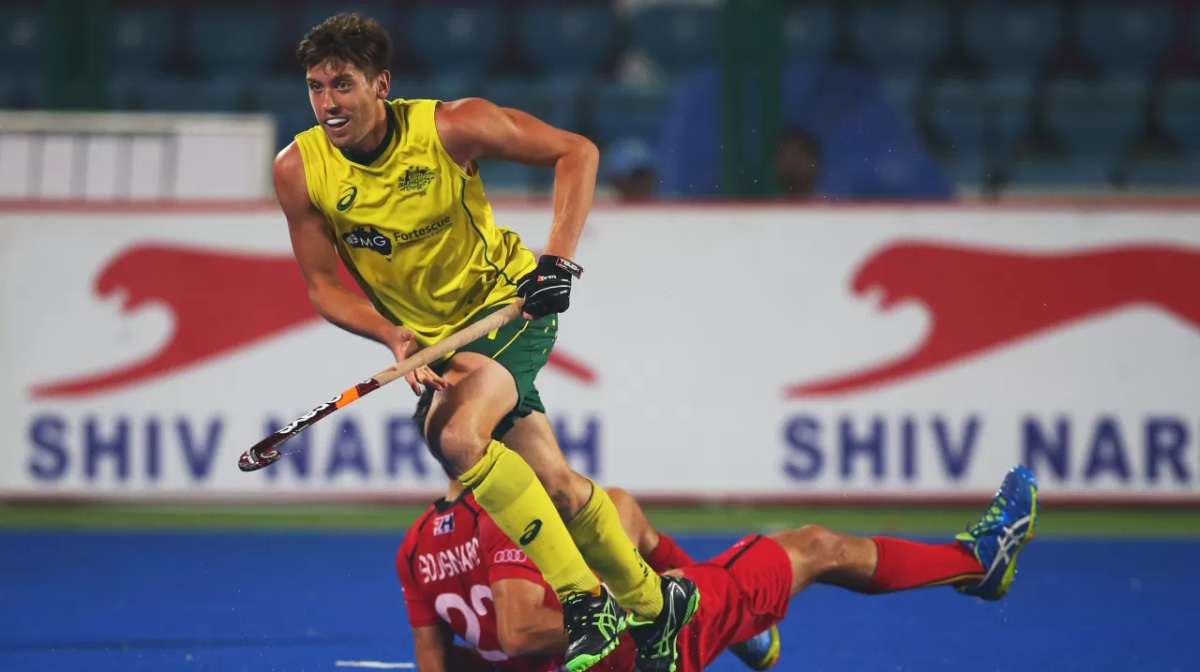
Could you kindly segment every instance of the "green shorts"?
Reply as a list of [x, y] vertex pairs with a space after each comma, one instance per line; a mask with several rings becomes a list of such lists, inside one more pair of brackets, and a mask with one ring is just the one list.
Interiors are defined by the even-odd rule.
[[[557, 315], [553, 314], [528, 322], [520, 317], [454, 352], [475, 352], [492, 358], [506, 368], [513, 376], [516, 386], [518, 397], [515, 407], [501, 419], [491, 435], [498, 440], [512, 428], [517, 419], [525, 417], [536, 411], [545, 413], [545, 409], [535, 384], [536, 375], [546, 363], [557, 338]], [[444, 374], [449, 362], [449, 358], [430, 366], [439, 375]], [[507, 304], [501, 304], [481, 311], [471, 322], [477, 321]]]

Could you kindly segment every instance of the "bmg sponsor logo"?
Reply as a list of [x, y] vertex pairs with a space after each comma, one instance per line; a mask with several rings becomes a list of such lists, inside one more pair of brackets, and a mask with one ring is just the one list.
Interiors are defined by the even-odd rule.
[[342, 235], [342, 240], [349, 246], [355, 248], [363, 248], [375, 251], [385, 256], [389, 256], [392, 251], [392, 244], [388, 237], [379, 231], [373, 226], [360, 226]]

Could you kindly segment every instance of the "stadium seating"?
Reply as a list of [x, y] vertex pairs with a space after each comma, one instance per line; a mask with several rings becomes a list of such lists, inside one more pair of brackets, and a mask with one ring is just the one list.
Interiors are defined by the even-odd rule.
[[1128, 3], [1111, 0], [1091, 0], [1079, 4], [1075, 28], [1081, 48], [1103, 77], [1145, 77], [1153, 74], [1159, 66], [1171, 40], [1173, 14], [1170, 2], [1163, 0], [1148, 0], [1136, 3]]
[[480, 175], [487, 190], [493, 193], [498, 191], [503, 192], [520, 191], [528, 189], [546, 188], [553, 178], [552, 169], [524, 165], [516, 163], [484, 159], [479, 162]]
[[309, 102], [305, 81], [299, 73], [290, 75], [267, 78], [257, 83], [249, 92], [249, 105], [251, 109], [266, 111], [274, 116], [276, 123], [277, 147], [281, 148], [291, 141], [295, 134], [316, 124], [315, 117]]
[[1200, 157], [1159, 156], [1155, 157], [1136, 158], [1128, 162], [1122, 172], [1122, 181], [1127, 188], [1157, 190], [1174, 190], [1185, 188], [1195, 189], [1200, 183]]
[[950, 155], [939, 156], [939, 162], [948, 177], [959, 190], [978, 190], [993, 183], [996, 178], [991, 163], [979, 152], [961, 152]]
[[[1066, 186], [1118, 184], [1164, 188], [1194, 178], [1200, 141], [1200, 9], [1172, 0], [982, 0], [964, 4], [935, 0], [785, 0], [780, 32], [788, 64], [826, 64], [865, 73], [959, 184], [999, 183], [1026, 187], [1042, 179]], [[205, 0], [189, 5], [133, 0], [114, 0], [109, 26], [107, 104], [111, 109], [148, 110], [264, 111], [276, 117], [280, 145], [314, 122], [292, 52], [304, 32], [337, 11], [360, 10], [379, 20], [395, 37], [392, 96], [450, 99], [477, 94], [526, 109], [556, 125], [587, 134], [602, 146], [628, 136], [658, 147], [667, 113], [693, 71], [718, 65], [722, 32], [716, 7], [700, 2], [613, 3], [607, 0], [300, 0], [247, 0], [246, 6]], [[28, 74], [45, 69], [49, 26], [37, 2], [20, 0], [0, 7], [0, 108], [27, 109], [44, 103], [47, 82]], [[831, 94], [820, 97], [822, 108], [784, 115], [830, 126], [855, 101], [861, 86], [812, 83]], [[484, 173], [495, 187], [547, 186], [547, 172], [487, 164]], [[656, 68], [650, 77], [622, 80], [628, 53], [642, 53]]]
[[441, 74], [478, 77], [490, 72], [504, 45], [506, 28], [504, 7], [481, 2], [468, 4], [453, 3], [421, 4], [409, 13], [403, 23], [407, 30], [400, 37], [406, 41], [417, 62], [418, 71], [412, 74], [423, 76]]
[[717, 9], [708, 6], [663, 4], [650, 6], [639, 11], [631, 17], [629, 27], [632, 46], [642, 51], [669, 76], [682, 76], [697, 67], [711, 65], [716, 62], [718, 39]]
[[109, 47], [109, 55], [111, 66], [123, 75], [141, 75], [162, 73], [166, 68], [177, 38], [178, 14], [175, 10], [164, 8], [121, 9], [115, 13]]
[[45, 18], [42, 12], [33, 7], [0, 7], [0, 73], [19, 74], [27, 75], [31, 71], [39, 71], [45, 60], [46, 39]]
[[1036, 156], [1024, 157], [1014, 161], [1007, 172], [1006, 186], [1016, 189], [1066, 190], [1109, 185], [1113, 181], [1115, 164], [1111, 157], [1102, 154], [1071, 157], [1055, 156]]
[[189, 62], [200, 76], [231, 74], [246, 77], [262, 75], [274, 70], [278, 64], [283, 33], [282, 26], [274, 12], [266, 9], [247, 8], [243, 9], [194, 9], [184, 22], [183, 41]]
[[1159, 90], [1155, 104], [1155, 115], [1158, 126], [1179, 149], [1200, 158], [1200, 78], [1190, 80], [1176, 80], [1165, 82]]
[[656, 143], [660, 124], [671, 99], [668, 93], [658, 86], [606, 83], [591, 89], [587, 98], [588, 106], [591, 111], [590, 128], [597, 142], [605, 143], [623, 137], [637, 137], [652, 145]]
[[985, 155], [997, 160], [1005, 160], [1017, 150], [1029, 131], [1031, 124], [1031, 102], [1033, 93], [1031, 81], [1020, 77], [1005, 79], [983, 80], [960, 78], [943, 79], [931, 89], [929, 104], [929, 119], [940, 138], [952, 153], [961, 153]]
[[359, 12], [378, 21], [389, 31], [395, 31], [400, 28], [395, 4], [384, 0], [360, 0], [353, 2], [340, 2], [328, 0], [311, 0], [300, 6], [295, 16], [289, 42], [296, 43], [311, 29], [329, 17], [341, 12]]
[[830, 1], [805, 2], [791, 7], [786, 12], [782, 28], [782, 37], [786, 59], [792, 61], [821, 61], [833, 58], [838, 45], [839, 27], [837, 3]]
[[1194, 69], [1200, 69], [1200, 7], [1193, 7], [1191, 13], [1191, 19], [1189, 29], [1187, 30], [1188, 38], [1185, 42], [1191, 58], [1191, 64]]
[[899, 110], [914, 119], [921, 113], [920, 107], [922, 100], [922, 94], [926, 87], [925, 78], [910, 73], [885, 71], [879, 73], [879, 81], [888, 100]]
[[1129, 148], [1143, 131], [1146, 123], [1145, 81], [1138, 79], [1106, 81], [1056, 80], [1047, 85], [1044, 102], [1044, 118], [1047, 129], [1060, 148], [1069, 154], [1117, 154]]
[[855, 51], [865, 62], [875, 69], [892, 73], [922, 75], [931, 69], [944, 55], [950, 40], [950, 18], [947, 3], [911, 0], [906, 2], [870, 3], [855, 5], [852, 14], [852, 38]]
[[241, 112], [247, 109], [247, 98], [252, 85], [244, 78], [227, 75], [197, 78], [169, 76], [141, 76], [135, 75], [116, 77], [111, 81], [109, 89], [110, 100], [117, 108], [129, 110], [175, 112], [199, 111], [204, 112]]
[[620, 29], [614, 8], [606, 4], [576, 4], [540, 1], [522, 9], [516, 19], [520, 49], [536, 74], [555, 78], [574, 77], [589, 79], [599, 75], [601, 71], [616, 54]]
[[21, 95], [16, 77], [0, 74], [0, 109], [19, 109], [23, 106], [21, 100]]
[[580, 81], [569, 79], [532, 80], [520, 78], [489, 78], [481, 84], [477, 93], [501, 106], [521, 108], [553, 125], [573, 131], [583, 131], [578, 109], [579, 100], [583, 86]]
[[1049, 1], [1033, 2], [1010, 2], [1003, 0], [989, 0], [966, 6], [963, 22], [962, 41], [965, 50], [988, 75], [1009, 77], [1018, 75], [1032, 77], [1042, 70], [1059, 46], [1062, 35], [1062, 9], [1061, 4]]

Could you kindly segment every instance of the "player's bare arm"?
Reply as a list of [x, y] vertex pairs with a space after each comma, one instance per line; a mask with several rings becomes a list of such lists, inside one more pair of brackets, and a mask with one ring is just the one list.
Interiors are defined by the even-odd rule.
[[412, 628], [415, 650], [416, 663], [418, 672], [490, 672], [493, 668], [489, 662], [480, 657], [477, 651], [472, 647], [455, 642], [453, 633], [446, 624], [440, 623], [435, 625]]
[[523, 111], [501, 107], [481, 98], [467, 98], [439, 105], [436, 114], [437, 130], [444, 146], [453, 160], [466, 170], [479, 158], [504, 160], [530, 165], [555, 167], [555, 182], [551, 231], [537, 268], [519, 282], [518, 295], [525, 298], [527, 318], [563, 312], [568, 308], [571, 278], [580, 276], [582, 269], [573, 260], [580, 235], [593, 201], [599, 154], [595, 144], [583, 136], [554, 127]]
[[445, 624], [434, 625], [412, 628], [414, 641], [416, 664], [419, 672], [456, 672], [456, 668], [451, 666], [453, 651], [452, 647], [453, 635]]
[[618, 512], [622, 526], [644, 557], [648, 557], [660, 542], [660, 535], [634, 497], [627, 491], [621, 488], [611, 487], [606, 489]]
[[562, 655], [567, 646], [561, 611], [545, 606], [545, 586], [529, 580], [520, 578], [503, 578], [491, 584], [493, 599], [497, 612], [498, 639], [503, 650], [510, 658], [517, 657], [551, 656]]
[[[277, 198], [286, 218], [293, 252], [298, 263], [314, 309], [326, 320], [345, 330], [376, 341], [390, 348], [398, 362], [417, 350], [413, 332], [405, 327], [393, 324], [381, 315], [370, 302], [343, 286], [338, 275], [339, 261], [329, 227], [321, 213], [313, 206], [308, 194], [300, 151], [293, 142], [278, 154], [274, 162], [273, 177]], [[420, 384], [427, 384], [442, 390], [447, 383], [427, 367], [409, 376], [408, 381], [416, 394], [421, 394]]]
[[554, 212], [551, 232], [544, 251], [548, 254], [569, 258], [574, 256], [579, 237], [592, 204], [599, 157], [598, 149], [590, 140], [580, 135], [556, 128], [523, 111], [500, 107], [484, 99], [467, 98], [446, 103], [439, 107], [436, 118], [438, 133], [451, 157], [464, 169], [479, 158], [496, 159], [538, 166], [553, 166], [555, 170]]

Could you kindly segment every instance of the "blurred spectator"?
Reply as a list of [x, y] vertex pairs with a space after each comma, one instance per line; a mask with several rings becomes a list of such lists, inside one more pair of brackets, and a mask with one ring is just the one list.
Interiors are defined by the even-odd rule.
[[783, 196], [789, 198], [809, 198], [815, 194], [821, 170], [821, 149], [819, 141], [811, 132], [799, 127], [793, 127], [785, 130], [774, 156], [774, 172]]
[[[817, 171], [814, 195], [828, 200], [881, 199], [946, 199], [954, 196], [954, 187], [926, 147], [906, 112], [889, 100], [879, 79], [861, 68], [837, 64], [799, 63], [785, 67], [782, 83], [782, 116], [785, 127], [805, 129], [819, 140], [821, 162]], [[721, 81], [716, 67], [699, 70], [681, 85], [664, 118], [657, 155], [661, 193], [675, 197], [702, 197], [722, 195], [722, 147], [724, 143], [743, 142], [742, 164], [734, 168], [752, 176], [756, 166], [771, 167], [772, 157], [755, 155], [761, 132], [750, 116], [735, 137], [723, 138], [720, 122]], [[748, 99], [755, 98], [752, 89], [743, 95]]]
[[618, 200], [624, 202], [642, 202], [652, 200], [656, 194], [658, 178], [656, 162], [650, 150], [642, 140], [635, 138], [630, 138], [617, 141], [606, 151], [608, 166], [608, 178]]

